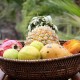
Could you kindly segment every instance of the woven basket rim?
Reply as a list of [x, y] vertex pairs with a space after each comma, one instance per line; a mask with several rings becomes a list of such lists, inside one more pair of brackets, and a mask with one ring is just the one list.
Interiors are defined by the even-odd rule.
[[13, 62], [20, 62], [23, 63], [21, 62], [27, 63], [25, 62], [30, 63], [31, 63], [35, 62], [33, 63], [40, 62], [52, 61], [56, 61], [57, 59], [57, 61], [62, 60], [73, 58], [80, 56], [80, 53], [76, 53], [78, 54], [74, 54], [71, 56], [64, 57], [60, 58], [56, 58], [44, 59], [32, 60], [25, 60], [13, 59], [4, 58], [0, 56], [0, 60]]

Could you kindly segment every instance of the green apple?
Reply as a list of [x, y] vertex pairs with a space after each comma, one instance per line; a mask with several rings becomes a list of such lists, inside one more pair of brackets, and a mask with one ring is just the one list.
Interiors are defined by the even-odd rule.
[[39, 51], [39, 50], [32, 46], [25, 46], [19, 51], [18, 58], [18, 59], [23, 60], [27, 60], [40, 59], [41, 55]]
[[44, 44], [38, 41], [33, 41], [30, 45], [35, 47], [36, 48], [40, 51], [44, 45], [42, 45]]
[[17, 59], [18, 59], [18, 54], [19, 52], [15, 49], [8, 49], [4, 51], [3, 56], [4, 58]]

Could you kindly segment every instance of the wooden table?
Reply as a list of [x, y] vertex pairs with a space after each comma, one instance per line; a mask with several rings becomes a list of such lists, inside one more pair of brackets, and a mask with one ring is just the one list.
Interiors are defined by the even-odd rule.
[[[7, 76], [9, 75], [5, 75], [5, 73], [0, 69], [0, 80], [16, 80], [11, 78]], [[78, 73], [72, 77], [73, 78], [68, 80], [80, 80], [80, 73]]]

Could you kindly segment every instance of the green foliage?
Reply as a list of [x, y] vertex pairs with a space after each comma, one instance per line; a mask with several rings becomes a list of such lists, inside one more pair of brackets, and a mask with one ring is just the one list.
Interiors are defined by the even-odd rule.
[[24, 0], [18, 0], [20, 1], [16, 0], [0, 0], [0, 20], [6, 20], [16, 22], [16, 18], [17, 16], [16, 15], [18, 11], [19, 13], [22, 7], [22, 2], [23, 4]]
[[76, 39], [80, 39], [80, 34], [79, 36], [80, 32], [80, 17], [75, 15], [67, 14], [63, 14], [65, 15], [57, 16], [55, 17], [53, 21], [56, 26], [57, 24], [59, 31], [58, 36], [59, 34], [60, 39], [70, 39], [75, 38]]
[[80, 7], [78, 6], [73, 2], [75, 0], [50, 0], [53, 6], [54, 4], [57, 8], [58, 6], [61, 11], [62, 8], [64, 12], [67, 12], [71, 14], [76, 14], [74, 15], [80, 16]]
[[[23, 36], [26, 36], [27, 32], [27, 28], [31, 19], [35, 16], [38, 16], [51, 15], [53, 19], [54, 24], [55, 24], [57, 25], [59, 29], [59, 33], [58, 34], [60, 37], [60, 39], [70, 39], [75, 37], [76, 38], [75, 36], [78, 36], [79, 39], [79, 36], [74, 34], [76, 30], [78, 35], [79, 33], [80, 32], [78, 28], [79, 28], [80, 22], [79, 18], [80, 19], [79, 15], [80, 17], [80, 7], [76, 5], [73, 1], [74, 0], [27, 0], [23, 3], [22, 14], [22, 22], [17, 25], [17, 28], [22, 32]], [[74, 27], [74, 31], [73, 29]]]
[[[33, 17], [38, 16], [42, 16], [51, 15], [51, 16], [53, 19], [54, 24], [58, 26], [59, 31], [58, 36], [59, 34], [60, 39], [71, 39], [73, 38], [80, 39], [80, 35], [79, 37], [80, 31], [80, 7], [75, 4], [74, 1], [75, 0], [0, 0], [0, 6], [1, 4], [0, 11], [0, 20], [6, 20], [11, 21], [17, 23], [17, 27], [16, 25], [17, 31], [18, 29], [21, 33], [22, 31], [23, 38], [24, 40], [27, 33], [27, 28], [29, 24], [29, 23]], [[18, 17], [18, 14], [20, 14], [20, 17]]]

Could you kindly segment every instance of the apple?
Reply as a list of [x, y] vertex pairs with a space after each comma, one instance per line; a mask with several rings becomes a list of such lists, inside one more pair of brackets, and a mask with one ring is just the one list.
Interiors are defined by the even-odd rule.
[[43, 44], [42, 42], [37, 41], [33, 41], [30, 45], [35, 47], [36, 48], [40, 51], [44, 45]]
[[25, 46], [19, 51], [18, 58], [18, 59], [23, 60], [27, 60], [36, 59], [40, 59], [40, 55], [41, 57], [39, 50], [32, 46]]
[[19, 52], [15, 49], [8, 49], [4, 51], [3, 56], [4, 58], [17, 59], [18, 59], [18, 54]]

